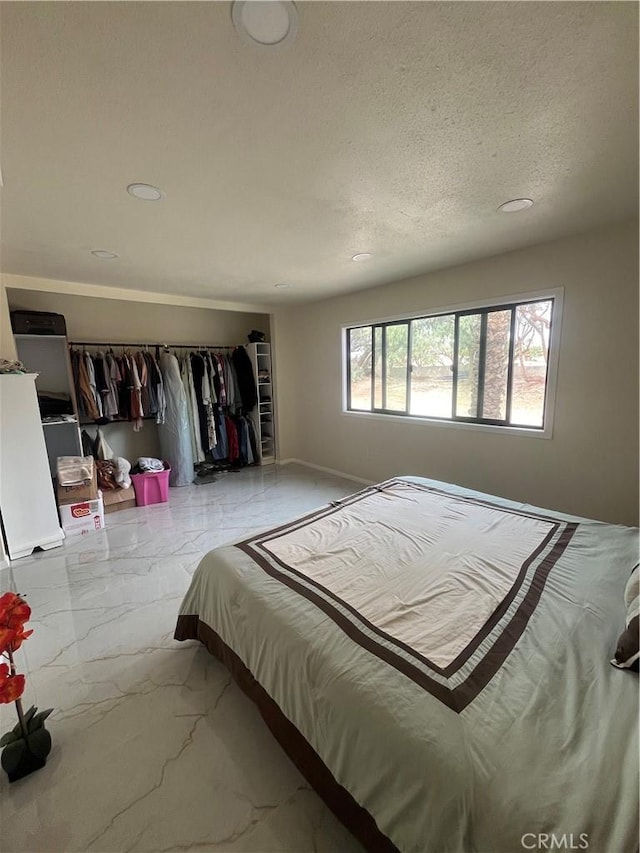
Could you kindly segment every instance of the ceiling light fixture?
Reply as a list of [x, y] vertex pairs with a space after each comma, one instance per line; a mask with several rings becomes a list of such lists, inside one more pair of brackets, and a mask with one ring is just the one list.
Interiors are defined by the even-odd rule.
[[288, 289], [292, 286], [291, 285], [287, 283], [279, 283], [274, 285], [275, 288], [280, 289]]
[[526, 198], [520, 198], [508, 201], [500, 205], [497, 209], [501, 212], [516, 212], [531, 208], [534, 204], [533, 200]]
[[352, 256], [352, 261], [357, 262], [365, 262], [370, 260], [374, 256], [370, 253], [360, 253]]
[[238, 34], [243, 40], [252, 44], [270, 48], [277, 47], [294, 40], [298, 29], [298, 20], [297, 11], [294, 3], [287, 0], [236, 0], [232, 5], [231, 11], [233, 24]]
[[133, 183], [127, 186], [127, 192], [131, 195], [141, 200], [154, 201], [160, 200], [165, 194], [157, 187], [143, 183]]
[[98, 258], [103, 259], [114, 259], [119, 257], [119, 255], [115, 253], [105, 250], [94, 250], [90, 253]]

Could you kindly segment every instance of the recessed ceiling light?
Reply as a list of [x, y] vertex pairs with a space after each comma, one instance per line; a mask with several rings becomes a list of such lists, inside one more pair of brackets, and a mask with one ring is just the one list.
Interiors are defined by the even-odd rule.
[[117, 254], [106, 250], [94, 250], [90, 253], [98, 258], [103, 259], [114, 259], [119, 257]]
[[232, 5], [232, 19], [235, 29], [243, 40], [264, 47], [276, 47], [293, 40], [297, 34], [298, 24], [298, 18], [295, 4], [286, 0], [237, 0]]
[[370, 260], [374, 256], [370, 253], [360, 253], [353, 256], [352, 259], [355, 262], [365, 262]]
[[499, 206], [498, 210], [502, 212], [516, 212], [533, 207], [534, 201], [528, 198], [520, 198], [508, 201]]
[[133, 196], [139, 199], [152, 201], [160, 200], [164, 194], [160, 189], [154, 186], [142, 183], [133, 183], [127, 186], [127, 191]]
[[274, 285], [275, 288], [280, 289], [288, 289], [292, 286], [291, 285], [287, 283], [279, 283]]

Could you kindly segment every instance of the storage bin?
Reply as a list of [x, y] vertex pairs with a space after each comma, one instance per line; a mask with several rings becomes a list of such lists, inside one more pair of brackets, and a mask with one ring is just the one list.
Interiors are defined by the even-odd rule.
[[169, 477], [171, 469], [168, 466], [164, 471], [158, 472], [150, 472], [138, 474], [131, 474], [131, 480], [134, 488], [136, 499], [136, 505], [143, 506], [160, 503], [168, 502], [169, 496]]

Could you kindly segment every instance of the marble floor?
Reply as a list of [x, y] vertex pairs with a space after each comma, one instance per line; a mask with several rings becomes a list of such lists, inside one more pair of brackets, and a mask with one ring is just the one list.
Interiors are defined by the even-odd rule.
[[[358, 853], [360, 846], [332, 815], [278, 746], [251, 702], [231, 680], [226, 670], [196, 642], [178, 643], [172, 639], [179, 604], [200, 559], [209, 549], [281, 522], [357, 490], [357, 484], [295, 465], [252, 469], [221, 475], [216, 483], [170, 490], [170, 503], [108, 514], [106, 530], [67, 539], [62, 547], [19, 560], [0, 572], [0, 591], [12, 589], [25, 595], [32, 608], [32, 636], [17, 653], [18, 670], [27, 674], [25, 704], [56, 708], [47, 723], [54, 746], [45, 768], [10, 786], [1, 772], [0, 849], [4, 853], [46, 851], [228, 851], [304, 853]], [[14, 705], [1, 705], [0, 732], [14, 726]]]

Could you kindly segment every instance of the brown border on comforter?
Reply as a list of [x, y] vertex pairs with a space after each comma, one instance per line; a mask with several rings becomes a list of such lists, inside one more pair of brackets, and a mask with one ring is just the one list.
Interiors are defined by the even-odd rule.
[[198, 640], [227, 667], [233, 678], [250, 699], [254, 701], [270, 730], [298, 769], [338, 818], [371, 853], [398, 853], [397, 848], [379, 829], [373, 818], [366, 809], [359, 805], [347, 790], [339, 784], [318, 755], [301, 733], [287, 718], [276, 703], [256, 680], [241, 660], [210, 626], [200, 620], [197, 615], [180, 615], [177, 622], [174, 638], [180, 641], [192, 639]]

